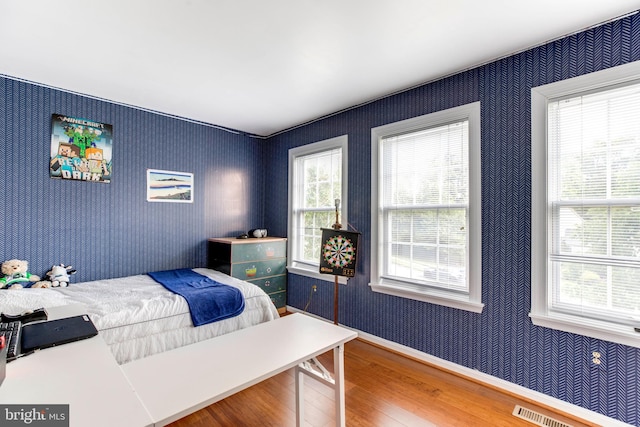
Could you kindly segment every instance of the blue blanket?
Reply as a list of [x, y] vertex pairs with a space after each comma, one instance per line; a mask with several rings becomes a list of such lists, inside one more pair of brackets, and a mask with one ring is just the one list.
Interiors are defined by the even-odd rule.
[[244, 299], [240, 290], [234, 287], [217, 282], [190, 269], [177, 269], [148, 273], [148, 275], [169, 290], [185, 298], [189, 306], [193, 325], [198, 326], [239, 315], [244, 309]]

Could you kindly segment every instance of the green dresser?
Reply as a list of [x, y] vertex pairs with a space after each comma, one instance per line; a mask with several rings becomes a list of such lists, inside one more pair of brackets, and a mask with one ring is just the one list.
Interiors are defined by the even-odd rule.
[[207, 267], [223, 272], [233, 277], [247, 281], [263, 289], [271, 298], [274, 304], [282, 314], [286, 309], [286, 239], [277, 237], [240, 239], [232, 238], [214, 238], [208, 239], [207, 258]]

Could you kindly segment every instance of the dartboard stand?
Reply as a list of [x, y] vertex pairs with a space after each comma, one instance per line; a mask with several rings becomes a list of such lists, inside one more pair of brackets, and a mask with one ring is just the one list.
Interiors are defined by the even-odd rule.
[[331, 229], [325, 228], [322, 229], [322, 241], [320, 265], [320, 273], [334, 275], [334, 324], [338, 325], [338, 319], [339, 277], [341, 276], [350, 278], [355, 276], [357, 247], [360, 233], [343, 230], [339, 220], [339, 200], [336, 200], [336, 220]]

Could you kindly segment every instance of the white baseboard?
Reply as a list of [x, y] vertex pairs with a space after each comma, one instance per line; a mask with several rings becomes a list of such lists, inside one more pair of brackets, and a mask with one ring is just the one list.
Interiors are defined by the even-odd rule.
[[[355, 329], [340, 325], [357, 332], [360, 338], [409, 357], [420, 360], [465, 377], [534, 401], [578, 418], [609, 427], [634, 427], [631, 425], [604, 415], [564, 401], [493, 376], [428, 354], [409, 347]], [[291, 312], [304, 312], [294, 307], [287, 306], [287, 310]], [[327, 321], [328, 320], [310, 313], [305, 314]]]

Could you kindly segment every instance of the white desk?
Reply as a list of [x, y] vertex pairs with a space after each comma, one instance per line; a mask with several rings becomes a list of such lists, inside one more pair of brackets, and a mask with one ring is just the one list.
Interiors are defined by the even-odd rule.
[[[89, 426], [102, 426], [106, 427], [121, 426], [149, 426], [153, 423], [102, 338], [99, 335], [88, 339], [43, 350], [11, 362], [7, 366], [6, 377], [0, 388], [0, 403], [5, 404], [69, 404], [69, 416], [70, 426], [82, 427]], [[81, 305], [48, 308], [49, 320], [83, 314]]]
[[[194, 344], [131, 362], [121, 367], [156, 425], [165, 425], [306, 361], [330, 350], [334, 350], [334, 367], [336, 407], [336, 425], [345, 426], [343, 351], [345, 343], [357, 337], [357, 333], [302, 314], [297, 313], [282, 318]], [[298, 403], [298, 426], [302, 423], [302, 410]], [[297, 387], [299, 399], [302, 387]]]

